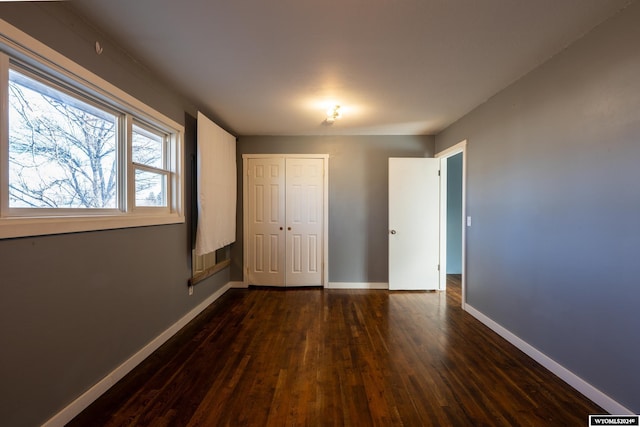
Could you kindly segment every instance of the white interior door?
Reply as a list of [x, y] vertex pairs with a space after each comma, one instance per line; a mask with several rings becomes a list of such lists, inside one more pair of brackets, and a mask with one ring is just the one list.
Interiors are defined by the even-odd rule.
[[389, 158], [389, 290], [429, 290], [438, 289], [439, 271], [439, 220], [440, 214], [439, 191], [439, 159], [423, 158]]
[[247, 216], [248, 238], [247, 280], [251, 284], [271, 286], [285, 286], [285, 171], [285, 163], [283, 158], [250, 158], [247, 163], [247, 204], [245, 211]]
[[323, 222], [323, 181], [324, 159], [318, 159], [286, 158], [286, 165], [286, 286], [318, 286], [322, 284]]

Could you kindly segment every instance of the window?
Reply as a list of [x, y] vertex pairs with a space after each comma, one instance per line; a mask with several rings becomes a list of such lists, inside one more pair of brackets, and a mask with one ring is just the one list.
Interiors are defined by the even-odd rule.
[[71, 95], [26, 71], [9, 69], [9, 130], [8, 159], [9, 180], [8, 184], [9, 208], [70, 209], [117, 208], [117, 138], [119, 117], [113, 112], [90, 104]]
[[0, 238], [82, 231], [183, 222], [181, 181], [182, 159], [182, 126], [174, 122], [4, 22], [0, 21], [1, 29], [12, 35], [11, 40], [0, 34], [0, 148]]
[[132, 133], [132, 159], [134, 172], [135, 192], [135, 207], [168, 207], [167, 184], [171, 172], [167, 169], [166, 154], [166, 147], [167, 135], [150, 129], [134, 123]]

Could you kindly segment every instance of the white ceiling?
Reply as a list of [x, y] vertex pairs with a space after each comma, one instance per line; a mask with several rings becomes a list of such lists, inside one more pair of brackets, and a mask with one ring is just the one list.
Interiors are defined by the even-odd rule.
[[[344, 0], [340, 2], [332, 0], [71, 0], [70, 4], [134, 57], [176, 88], [201, 108], [212, 113], [218, 123], [237, 135], [436, 134], [499, 91], [551, 57], [627, 4], [629, 0]], [[341, 104], [343, 117], [330, 126], [323, 123], [327, 106]]]

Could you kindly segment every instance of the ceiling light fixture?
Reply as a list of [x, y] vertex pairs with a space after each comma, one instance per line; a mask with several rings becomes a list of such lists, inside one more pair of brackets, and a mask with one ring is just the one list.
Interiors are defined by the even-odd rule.
[[336, 105], [333, 107], [328, 109], [326, 113], [327, 115], [325, 122], [329, 124], [332, 124], [337, 120], [341, 118], [340, 105]]

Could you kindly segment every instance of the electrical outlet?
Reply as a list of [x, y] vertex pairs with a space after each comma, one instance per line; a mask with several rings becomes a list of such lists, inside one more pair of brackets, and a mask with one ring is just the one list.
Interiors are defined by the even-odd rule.
[[188, 295], [191, 295], [189, 296], [193, 295], [193, 287], [194, 286], [190, 285], [188, 287]]

